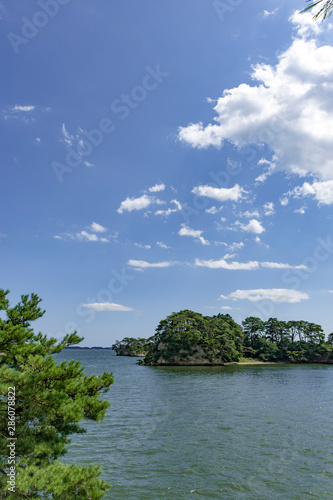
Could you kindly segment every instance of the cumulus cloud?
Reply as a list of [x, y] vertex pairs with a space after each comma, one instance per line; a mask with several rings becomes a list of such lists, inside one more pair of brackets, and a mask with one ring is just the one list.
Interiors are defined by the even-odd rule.
[[175, 264], [175, 262], [165, 261], [152, 263], [141, 260], [137, 260], [131, 259], [128, 261], [128, 265], [131, 267], [139, 269], [156, 268], [166, 268], [171, 266]]
[[204, 245], [209, 245], [210, 243], [201, 236], [203, 232], [202, 230], [196, 230], [189, 228], [186, 224], [182, 224], [181, 228], [178, 233], [181, 236], [189, 236], [194, 238], [201, 242]]
[[153, 203], [154, 199], [145, 194], [140, 197], [136, 198], [131, 198], [127, 197], [124, 201], [121, 202], [120, 206], [117, 211], [117, 212], [121, 214], [125, 212], [126, 211], [130, 212], [134, 210], [140, 210], [146, 208]]
[[157, 184], [153, 186], [148, 189], [150, 193], [151, 192], [159, 192], [164, 190], [166, 186], [164, 185], [166, 184], [160, 183], [162, 184]]
[[83, 304], [83, 307], [91, 309], [95, 311], [124, 311], [122, 312], [129, 311], [134, 311], [134, 309], [119, 304], [106, 302], [107, 303], [97, 303]]
[[243, 198], [243, 194], [246, 194], [246, 191], [237, 184], [231, 188], [219, 188], [213, 187], [206, 185], [197, 186], [193, 188], [192, 193], [199, 196], [211, 198], [221, 202], [229, 200], [233, 201], [237, 201], [242, 198]]
[[235, 261], [229, 262], [226, 260], [235, 256], [227, 254], [222, 259], [218, 260], [203, 260], [196, 258], [195, 261], [195, 266], [201, 267], [205, 267], [213, 269], [241, 270], [256, 270], [260, 268], [283, 269], [307, 269], [306, 265], [291, 265], [287, 263], [267, 262], [250, 261], [246, 262], [239, 262]]
[[276, 289], [263, 289], [241, 290], [237, 290], [231, 293], [227, 296], [221, 295], [220, 298], [225, 299], [229, 298], [235, 300], [246, 299], [252, 302], [255, 302], [265, 300], [271, 300], [272, 302], [276, 302], [295, 303], [300, 302], [303, 300], [309, 299], [309, 295], [306, 293], [291, 289]]
[[302, 186], [298, 186], [284, 195], [288, 204], [288, 197], [299, 198], [303, 198], [311, 195], [313, 199], [317, 201], [319, 205], [329, 205], [333, 203], [333, 179], [328, 181], [317, 181], [310, 184], [309, 182], [305, 182]]
[[247, 232], [250, 232], [256, 234], [260, 234], [265, 231], [264, 227], [262, 225], [259, 221], [255, 219], [251, 219], [247, 225], [243, 224], [237, 221], [235, 224], [240, 226], [241, 229]]
[[[179, 139], [196, 148], [204, 148], [210, 146], [219, 148], [223, 146], [224, 141], [229, 141], [240, 148], [251, 143], [266, 144], [273, 150], [275, 167], [301, 176], [312, 175], [323, 181], [333, 180], [333, 158], [332, 153], [333, 131], [333, 46], [320, 44], [315, 38], [323, 28], [313, 20], [311, 14], [301, 14], [297, 12], [290, 19], [296, 26], [298, 35], [284, 52], [280, 54], [278, 62], [275, 66], [262, 63], [255, 65], [252, 72], [253, 85], [241, 84], [237, 87], [224, 91], [213, 108], [217, 114], [215, 123], [205, 126], [201, 123], [195, 123], [179, 129]], [[305, 38], [307, 34], [312, 34], [312, 38]]]

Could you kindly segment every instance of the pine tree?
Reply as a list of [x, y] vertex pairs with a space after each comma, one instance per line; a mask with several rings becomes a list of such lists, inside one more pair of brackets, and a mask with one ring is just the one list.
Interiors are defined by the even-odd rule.
[[[76, 332], [67, 335], [59, 342], [40, 333], [36, 334], [30, 326], [31, 321], [36, 320], [44, 314], [38, 305], [42, 300], [35, 294], [22, 296], [19, 304], [11, 308], [7, 296], [9, 291], [0, 290], [0, 309], [2, 318], [6, 315], [5, 319], [0, 320], [0, 498], [23, 499], [48, 499], [63, 500], [82, 499], [99, 500], [110, 486], [99, 477], [101, 472], [100, 465], [81, 466], [74, 464], [66, 465], [58, 460], [65, 454], [70, 434], [86, 432], [78, 423], [84, 419], [99, 421], [104, 417], [109, 403], [100, 398], [101, 393], [105, 393], [113, 382], [113, 374], [105, 373], [99, 376], [86, 376], [79, 361], [64, 361], [58, 364], [52, 355], [62, 351], [66, 346], [75, 345], [83, 340]], [[13, 451], [16, 458], [14, 463], [9, 460]]]

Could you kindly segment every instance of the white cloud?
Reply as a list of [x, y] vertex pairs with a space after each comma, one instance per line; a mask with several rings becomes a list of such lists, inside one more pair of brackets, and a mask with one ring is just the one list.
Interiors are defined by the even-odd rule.
[[73, 146], [73, 142], [75, 138], [73, 135], [68, 132], [64, 123], [62, 125], [62, 136], [60, 140], [60, 142], [61, 142], [66, 146], [72, 147]]
[[99, 241], [99, 237], [96, 234], [92, 234], [85, 231], [81, 231], [81, 232], [76, 234], [76, 237], [81, 240], [86, 241]]
[[164, 261], [162, 262], [151, 263], [141, 260], [137, 260], [131, 259], [128, 261], [128, 265], [134, 268], [144, 269], [151, 268], [166, 268], [171, 266], [175, 264], [175, 262]]
[[268, 262], [260, 262], [261, 266], [265, 268], [278, 269], [306, 269], [308, 268], [304, 265], [291, 265], [286, 263]]
[[13, 112], [24, 112], [24, 113], [33, 111], [36, 107], [37, 106], [31, 105], [24, 105], [26, 106], [15, 105], [12, 109]]
[[265, 231], [265, 230], [259, 221], [255, 219], [251, 219], [247, 225], [241, 224], [241, 223], [237, 221], [238, 222], [234, 223], [240, 226], [242, 230], [256, 234], [260, 234]]
[[307, 196], [311, 196], [317, 201], [319, 205], [329, 205], [333, 203], [333, 180], [327, 181], [319, 181], [311, 183], [305, 182], [302, 186], [298, 186], [284, 195], [289, 196], [296, 198], [302, 198]]
[[255, 210], [251, 212], [247, 211], [242, 214], [241, 215], [248, 218], [253, 217], [260, 217], [260, 215], [258, 211], [259, 210]]
[[237, 290], [234, 292], [230, 293], [228, 297], [221, 295], [220, 298], [230, 298], [234, 300], [246, 299], [252, 302], [255, 302], [265, 300], [270, 300], [274, 302], [296, 303], [304, 300], [309, 299], [309, 295], [306, 293], [291, 289], [276, 289], [263, 289], [241, 290]]
[[295, 209], [294, 212], [297, 213], [301, 214], [305, 214], [306, 208], [306, 206], [304, 206], [298, 209]]
[[297, 32], [300, 37], [303, 37], [312, 33], [315, 34], [319, 34], [323, 29], [319, 22], [314, 19], [315, 12], [309, 13], [311, 12], [302, 13], [299, 11], [295, 11], [290, 17], [290, 21], [296, 26]]
[[95, 165], [88, 161], [84, 161], [84, 164], [88, 167], [94, 167]]
[[95, 222], [93, 222], [90, 226], [90, 230], [92, 230], [94, 232], [104, 232], [108, 229], [99, 224]]
[[181, 228], [178, 233], [181, 236], [189, 236], [200, 241], [203, 245], [209, 245], [210, 243], [201, 236], [203, 232], [202, 230], [196, 230], [189, 228], [186, 224], [182, 224]]
[[[94, 232], [89, 232], [85, 230], [75, 233], [63, 233], [60, 235], [55, 235], [53, 238], [66, 241], [71, 240], [76, 240], [90, 242], [97, 242], [108, 243], [110, 240], [104, 237], [99, 237], [96, 232], [105, 232], [107, 229], [97, 223], [93, 223], [89, 226], [89, 230]], [[117, 233], [113, 237], [114, 240], [116, 240]]]
[[206, 185], [198, 186], [193, 188], [192, 193], [199, 196], [211, 198], [221, 202], [229, 200], [233, 201], [237, 201], [242, 198], [246, 191], [237, 184], [231, 188], [219, 188], [213, 187]]
[[224, 91], [213, 109], [217, 112], [216, 123], [205, 126], [201, 123], [193, 124], [179, 129], [179, 138], [193, 147], [200, 148], [211, 146], [222, 147], [224, 141], [229, 141], [239, 147], [254, 143], [261, 144], [266, 143], [273, 151], [276, 168], [302, 176], [310, 174], [321, 180], [333, 180], [333, 158], [332, 154], [333, 132], [333, 46], [319, 46], [316, 40], [303, 38], [311, 30], [314, 36], [324, 27], [312, 20], [311, 14], [295, 13], [290, 20], [297, 25], [299, 36], [294, 39], [289, 48], [280, 54], [278, 62], [275, 66], [261, 63], [253, 66], [252, 79], [257, 83], [252, 86], [246, 84]]
[[140, 197], [136, 198], [128, 198], [127, 196], [126, 200], [122, 201], [119, 208], [118, 208], [117, 212], [121, 214], [125, 211], [132, 212], [130, 211], [136, 210], [140, 210], [146, 208], [153, 203], [154, 199], [145, 194]]
[[201, 267], [205, 267], [213, 269], [241, 270], [254, 270], [259, 268], [259, 263], [256, 261], [250, 261], [246, 263], [236, 262], [235, 261], [231, 262], [227, 262], [224, 258], [216, 261], [212, 260], [203, 260], [196, 258], [195, 261], [195, 266]]
[[36, 136], [35, 143], [38, 145], [40, 145], [41, 141], [41, 138], [37, 137]]
[[146, 245], [137, 243], [134, 243], [134, 245], [142, 249], [151, 249], [151, 245], [147, 244]]
[[278, 9], [279, 8], [276, 8], [272, 11], [264, 10], [263, 12], [263, 16], [266, 17], [274, 16], [277, 13]]
[[221, 309], [224, 310], [231, 310], [233, 309], [229, 306], [222, 306]]
[[167, 217], [168, 216], [172, 213], [174, 213], [182, 210], [182, 207], [180, 203], [175, 199], [170, 202], [174, 204], [176, 208], [169, 208], [166, 210], [160, 210], [156, 211], [154, 215], [162, 215]]
[[166, 245], [165, 243], [161, 242], [156, 242], [156, 245], [162, 248], [166, 249], [170, 249], [171, 247]]
[[107, 303], [99, 303], [83, 304], [83, 307], [91, 309], [95, 311], [124, 311], [122, 312], [129, 311], [134, 311], [134, 309], [119, 304], [106, 302]]
[[201, 267], [205, 267], [213, 269], [241, 270], [256, 270], [260, 268], [283, 269], [307, 269], [306, 265], [291, 265], [286, 263], [268, 262], [248, 261], [250, 262], [229, 262], [226, 260], [234, 257], [234, 255], [226, 254], [222, 259], [218, 260], [203, 260], [196, 258], [195, 261], [195, 266]]
[[238, 250], [244, 247], [244, 243], [242, 242], [234, 242], [228, 246], [229, 250], [232, 251]]
[[272, 202], [268, 202], [263, 205], [264, 210], [264, 214], [265, 216], [269, 216], [274, 215], [275, 211], [274, 207], [274, 203]]
[[215, 215], [216, 214], [220, 211], [221, 211], [223, 207], [222, 206], [218, 208], [217, 208], [214, 206], [210, 207], [212, 208], [206, 209], [205, 208], [205, 212], [211, 214]]
[[159, 192], [164, 190], [166, 186], [164, 185], [166, 184], [160, 183], [162, 184], [157, 184], [153, 186], [148, 189], [150, 193], [151, 192]]

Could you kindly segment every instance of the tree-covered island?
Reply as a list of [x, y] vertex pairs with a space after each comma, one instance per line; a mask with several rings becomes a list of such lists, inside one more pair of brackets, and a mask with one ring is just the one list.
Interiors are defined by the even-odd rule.
[[250, 361], [293, 363], [333, 363], [333, 334], [329, 335], [327, 341], [320, 325], [304, 321], [280, 321], [275, 318], [269, 318], [266, 322], [256, 317], [249, 317], [244, 320], [241, 327], [234, 321], [229, 314], [220, 314], [211, 317], [187, 310], [172, 314], [160, 322], [156, 329], [156, 334], [147, 341], [147, 352], [141, 364], [148, 365], [222, 365], [232, 362], [244, 361], [244, 357]]
[[116, 340], [116, 342], [112, 345], [112, 349], [116, 352], [117, 356], [124, 356], [143, 357], [147, 355], [149, 348], [151, 344], [151, 339], [137, 338], [129, 337], [125, 337], [122, 341]]

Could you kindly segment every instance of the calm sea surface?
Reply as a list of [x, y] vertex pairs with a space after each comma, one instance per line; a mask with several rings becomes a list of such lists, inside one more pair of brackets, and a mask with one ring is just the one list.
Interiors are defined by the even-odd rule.
[[67, 350], [56, 356], [58, 360], [79, 359], [86, 368], [86, 374], [99, 374], [105, 371], [112, 371], [116, 380], [105, 397], [112, 403], [102, 423], [89, 422], [85, 425], [88, 434], [74, 436], [66, 459], [80, 464], [99, 463], [103, 468], [103, 478], [113, 486], [104, 498], [117, 500], [194, 499], [256, 499], [261, 500], [284, 499], [333, 499], [333, 365], [287, 365], [204, 367], [142, 367], [136, 364], [137, 358], [117, 357], [110, 351]]

